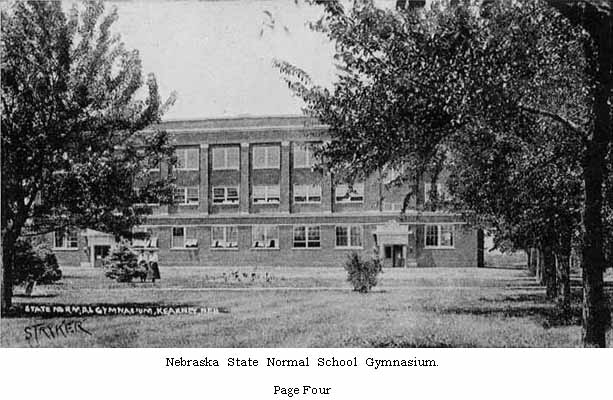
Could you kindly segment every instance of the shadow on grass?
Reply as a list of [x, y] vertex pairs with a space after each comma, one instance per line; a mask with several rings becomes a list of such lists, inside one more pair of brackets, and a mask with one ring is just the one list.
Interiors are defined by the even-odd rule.
[[343, 344], [348, 347], [382, 348], [470, 348], [479, 347], [476, 343], [454, 343], [451, 341], [443, 341], [432, 336], [428, 336], [416, 338], [408, 339], [402, 336], [392, 336], [390, 337], [383, 337], [366, 339], [360, 338], [350, 338]]
[[559, 305], [555, 301], [547, 300], [544, 292], [536, 293], [525, 293], [511, 294], [503, 297], [485, 298], [479, 298], [479, 304], [473, 306], [436, 308], [432, 308], [430, 311], [449, 314], [462, 314], [498, 318], [529, 318], [538, 322], [546, 329], [556, 327], [577, 325], [581, 325], [582, 309], [581, 305], [582, 301], [582, 292], [581, 288], [573, 287], [571, 293], [571, 309], [569, 314], [564, 313]]
[[20, 294], [13, 294], [13, 297], [29, 299], [32, 298], [53, 298], [59, 296], [56, 294], [36, 294], [32, 295]]
[[572, 305], [570, 315], [565, 315], [556, 304], [528, 304], [520, 306], [501, 306], [485, 307], [481, 306], [469, 307], [454, 307], [442, 309], [437, 309], [431, 310], [439, 313], [454, 314], [462, 314], [498, 318], [529, 318], [534, 320], [541, 324], [545, 329], [556, 327], [577, 325], [581, 325], [581, 315], [582, 311], [580, 306]]

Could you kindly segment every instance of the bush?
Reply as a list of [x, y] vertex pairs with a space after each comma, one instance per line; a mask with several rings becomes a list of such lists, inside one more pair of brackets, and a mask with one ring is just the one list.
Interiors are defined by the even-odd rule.
[[130, 282], [135, 278], [141, 278], [146, 275], [146, 270], [138, 266], [137, 255], [128, 246], [122, 245], [112, 252], [109, 262], [105, 266], [106, 269], [105, 276], [118, 282]]
[[18, 285], [27, 282], [34, 282], [38, 284], [49, 284], [60, 280], [62, 276], [56, 257], [48, 246], [44, 244], [40, 244], [35, 247], [27, 240], [18, 240], [15, 245], [15, 268], [14, 283]]
[[382, 265], [378, 259], [367, 261], [362, 260], [356, 252], [354, 252], [349, 255], [344, 267], [348, 274], [347, 279], [353, 286], [355, 291], [362, 293], [368, 293], [378, 282], [378, 274], [382, 272]]

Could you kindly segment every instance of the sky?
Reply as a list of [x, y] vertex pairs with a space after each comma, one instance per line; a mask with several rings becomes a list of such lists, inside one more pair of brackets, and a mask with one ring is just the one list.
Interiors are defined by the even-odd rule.
[[[301, 0], [297, 4], [292, 0], [223, 0], [219, 1], [126, 1], [107, 3], [107, 7], [118, 6], [119, 18], [114, 27], [128, 48], [139, 49], [145, 73], [154, 72], [158, 81], [162, 97], [166, 98], [174, 90], [178, 96], [175, 104], [167, 113], [163, 119], [188, 119], [250, 115], [276, 115], [301, 114], [302, 102], [292, 95], [277, 69], [273, 67], [272, 60], [276, 58], [288, 61], [306, 70], [317, 83], [329, 87], [337, 75], [333, 63], [333, 46], [324, 35], [310, 31], [305, 24], [321, 15], [321, 8], [307, 5]], [[275, 21], [274, 30], [264, 25], [271, 20], [263, 11], [270, 11]]]

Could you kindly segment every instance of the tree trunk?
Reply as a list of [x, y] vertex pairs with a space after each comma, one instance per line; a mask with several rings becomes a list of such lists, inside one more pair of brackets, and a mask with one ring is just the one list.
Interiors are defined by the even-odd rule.
[[556, 255], [557, 267], [557, 279], [558, 285], [557, 302], [561, 315], [566, 321], [570, 321], [572, 317], [571, 300], [570, 262], [570, 255], [563, 252]]
[[525, 250], [527, 255], [527, 268], [530, 274], [535, 275], [535, 269], [533, 263], [533, 259], [532, 255], [533, 249], [531, 248], [529, 248]]
[[594, 98], [592, 107], [594, 118], [593, 132], [588, 139], [583, 162], [583, 174], [585, 197], [583, 215], [583, 237], [582, 260], [583, 282], [583, 326], [582, 339], [585, 347], [606, 347], [606, 334], [611, 318], [607, 299], [604, 292], [603, 274], [606, 267], [603, 248], [603, 222], [602, 218], [603, 194], [603, 179], [607, 170], [606, 157], [612, 134], [611, 117], [611, 110], [608, 103], [613, 84], [611, 74], [613, 59], [612, 16], [600, 14], [585, 23], [595, 46], [586, 46], [588, 58], [593, 69], [589, 70], [594, 79]]
[[6, 315], [12, 306], [13, 288], [13, 274], [15, 250], [16, 235], [10, 230], [3, 230], [2, 235], [2, 278], [1, 311], [2, 315]]
[[546, 287], [546, 298], [549, 300], [553, 300], [556, 298], [557, 292], [556, 271], [555, 260], [553, 249], [549, 246], [545, 246], [543, 253], [543, 277], [544, 283]]
[[535, 252], [536, 259], [535, 262], [535, 276], [538, 284], [542, 285], [543, 283], [544, 285], [543, 274], [543, 258], [541, 249], [537, 248]]

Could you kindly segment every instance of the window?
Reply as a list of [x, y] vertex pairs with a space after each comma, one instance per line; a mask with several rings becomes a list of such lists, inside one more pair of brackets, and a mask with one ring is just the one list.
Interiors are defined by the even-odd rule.
[[362, 230], [361, 226], [357, 225], [347, 225], [345, 226], [336, 226], [336, 247], [343, 248], [362, 248]]
[[405, 166], [403, 165], [399, 167], [388, 167], [384, 168], [383, 173], [382, 179], [384, 184], [389, 184], [395, 181], [405, 174], [406, 170]]
[[77, 230], [70, 229], [63, 231], [58, 231], [54, 232], [54, 247], [57, 249], [78, 249], [78, 235]]
[[239, 200], [239, 194], [238, 187], [213, 187], [213, 204], [238, 204]]
[[453, 225], [449, 224], [444, 225], [425, 225], [425, 248], [454, 248]]
[[188, 236], [188, 231], [186, 227], [172, 227], [172, 239], [171, 248], [198, 248], [198, 242], [197, 238], [193, 237], [194, 235], [192, 231]]
[[253, 187], [253, 204], [278, 204], [280, 201], [280, 192], [279, 185], [263, 186], [259, 185]]
[[313, 151], [308, 144], [294, 144], [293, 149], [293, 168], [311, 168], [315, 163], [315, 159]]
[[177, 157], [176, 170], [199, 170], [199, 148], [177, 148], [175, 151], [176, 159]]
[[253, 146], [253, 169], [278, 169], [280, 165], [280, 150], [279, 146]]
[[212, 151], [212, 168], [215, 170], [239, 170], [239, 147], [235, 146], [231, 147], [214, 147]]
[[179, 205], [197, 205], [199, 202], [199, 187], [176, 187], [174, 194], [174, 202]]
[[140, 247], [157, 248], [158, 244], [158, 240], [157, 236], [153, 236], [153, 232], [151, 228], [143, 226], [136, 226], [132, 228], [132, 238], [131, 242], [133, 247]]
[[211, 229], [211, 248], [238, 248], [238, 226], [213, 226]]
[[320, 239], [320, 226], [294, 226], [293, 233], [293, 248], [319, 248], [321, 244]]
[[321, 185], [294, 185], [294, 203], [321, 203]]
[[346, 203], [363, 202], [364, 196], [364, 183], [354, 184], [350, 191], [349, 185], [337, 185], [335, 189], [335, 201], [338, 203]]
[[279, 248], [278, 241], [279, 243], [279, 231], [277, 225], [257, 225], [252, 227], [252, 247], [255, 248], [273, 248], [271, 249]]
[[[448, 197], [448, 193], [444, 184], [440, 183], [436, 183], [435, 186], [437, 200], [441, 201]], [[433, 188], [431, 183], [425, 183], [424, 200], [425, 204], [426, 203], [433, 200], [432, 195]]]

